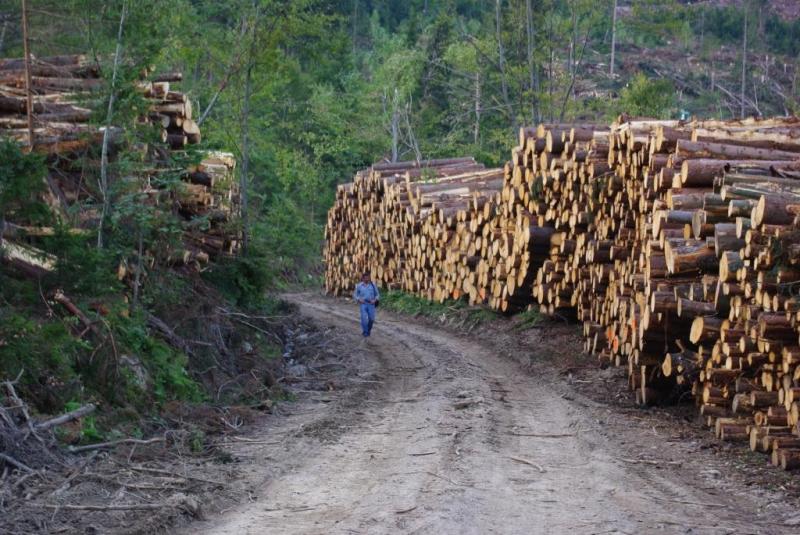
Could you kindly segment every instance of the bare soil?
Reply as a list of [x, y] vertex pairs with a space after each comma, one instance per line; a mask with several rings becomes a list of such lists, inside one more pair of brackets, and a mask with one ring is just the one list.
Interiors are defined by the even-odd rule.
[[709, 533], [797, 533], [800, 525], [797, 479], [766, 466], [766, 459], [718, 443], [683, 409], [637, 409], [630, 404], [619, 369], [598, 370], [595, 363], [580, 355], [576, 327], [550, 323], [523, 332], [511, 320], [497, 321], [471, 336], [381, 311], [372, 339], [362, 342], [354, 309], [349, 302], [305, 294], [288, 297], [330, 334], [332, 347], [341, 352], [347, 373], [333, 374], [325, 384], [299, 392], [299, 402], [283, 406], [284, 416], [267, 418], [252, 433], [226, 445], [242, 477], [205, 507], [209, 520], [191, 522], [182, 532], [191, 534], [330, 533]]

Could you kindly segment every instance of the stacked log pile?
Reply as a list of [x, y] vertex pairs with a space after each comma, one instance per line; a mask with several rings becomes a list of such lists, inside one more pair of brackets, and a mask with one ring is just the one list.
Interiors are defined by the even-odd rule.
[[[99, 66], [84, 55], [39, 57], [31, 59], [31, 85], [27, 86], [23, 59], [0, 59], [0, 133], [23, 143], [29, 143], [27, 95], [29, 87], [31, 92], [35, 151], [63, 155], [86, 149], [102, 137], [102, 130], [91, 124], [92, 114], [91, 107], [96, 104], [105, 88], [105, 81], [101, 79]], [[201, 141], [200, 129], [192, 119], [192, 107], [187, 95], [170, 89], [170, 82], [179, 82], [182, 78], [181, 73], [167, 73], [139, 83], [138, 88], [150, 105], [146, 115], [140, 118], [141, 123], [157, 125], [161, 141], [175, 150]]]
[[[545, 311], [572, 310], [583, 323], [587, 351], [596, 352], [601, 362], [628, 366], [629, 383], [641, 404], [671, 401], [688, 392], [693, 393], [702, 413], [721, 439], [750, 441], [753, 447], [773, 452], [773, 462], [788, 467], [796, 466], [797, 422], [798, 348], [797, 299], [791, 289], [800, 279], [795, 245], [800, 234], [794, 217], [800, 210], [797, 183], [800, 155], [800, 123], [795, 119], [730, 122], [620, 121], [609, 131], [593, 127], [584, 164], [571, 169], [540, 170], [531, 185], [541, 184], [544, 221], [555, 225], [560, 246], [538, 271], [533, 293]], [[527, 145], [542, 147], [541, 154], [552, 154], [549, 141], [566, 130], [554, 125], [531, 134]], [[563, 152], [547, 159], [568, 160]]]
[[488, 172], [471, 158], [376, 164], [357, 173], [353, 182], [338, 186], [335, 204], [329, 212], [326, 233], [327, 244], [324, 256], [327, 263], [327, 290], [338, 295], [345, 294], [364, 271], [370, 271], [378, 284], [391, 288], [400, 288], [433, 299], [434, 279], [442, 276], [437, 270], [441, 265], [445, 242], [453, 238], [456, 219], [464, 219], [475, 197], [493, 194], [492, 171]]
[[665, 403], [694, 398], [703, 417], [721, 439], [746, 441], [756, 450], [770, 452], [773, 462], [786, 468], [800, 467], [800, 291], [800, 122], [796, 118], [734, 121], [661, 121], [621, 119], [611, 125], [555, 124], [523, 129], [496, 194], [475, 196], [470, 210], [428, 208], [415, 201], [443, 186], [396, 175], [378, 186], [380, 170], [361, 172], [354, 183], [341, 186], [327, 226], [328, 291], [347, 294], [364, 268], [378, 275], [377, 282], [432, 299], [467, 297], [471, 303], [485, 303], [502, 310], [512, 310], [536, 301], [544, 313], [570, 315], [582, 322], [586, 350], [596, 354], [601, 364], [627, 366], [629, 384], [640, 404]]
[[182, 263], [192, 260], [196, 260], [203, 264], [207, 259], [206, 255], [213, 257], [236, 254], [241, 246], [240, 234], [233, 225], [240, 214], [239, 183], [235, 174], [236, 162], [234, 154], [222, 152], [207, 152], [199, 165], [192, 166], [183, 177], [184, 183], [183, 188], [178, 193], [179, 212], [189, 221], [188, 227], [184, 234], [187, 247], [188, 259], [184, 256]]
[[[70, 55], [31, 59], [31, 82], [27, 83], [23, 59], [0, 59], [0, 136], [16, 140], [24, 145], [31, 145], [28, 117], [28, 91], [32, 102], [33, 150], [46, 155], [49, 169], [47, 180], [49, 187], [48, 202], [54, 209], [72, 218], [76, 228], [92, 228], [99, 217], [98, 199], [102, 198], [95, 181], [87, 178], [87, 170], [95, 174], [99, 168], [98, 160], [104, 131], [93, 122], [92, 111], [108, 88], [100, 75], [100, 67], [84, 55]], [[137, 88], [147, 104], [147, 112], [136, 120], [141, 125], [153, 127], [161, 144], [139, 147], [146, 169], [125, 180], [135, 180], [135, 188], [152, 202], [170, 205], [185, 219], [184, 250], [170, 254], [172, 264], [205, 263], [211, 257], [237, 253], [240, 241], [234, 222], [240, 213], [238, 183], [235, 177], [235, 160], [232, 154], [213, 152], [203, 154], [201, 163], [185, 171], [170, 169], [170, 152], [183, 151], [187, 146], [201, 143], [201, 131], [193, 119], [192, 105], [186, 94], [174, 90], [171, 85], [182, 80], [181, 73], [145, 74], [146, 79], [137, 83]], [[178, 172], [184, 184], [172, 194], [165, 191], [162, 176]], [[120, 127], [114, 126], [110, 132], [110, 154], [113, 160]], [[32, 250], [29, 245], [18, 243], [19, 248]], [[30, 257], [20, 254], [20, 263]], [[33, 264], [38, 273], [43, 266]]]
[[[529, 304], [535, 265], [545, 257], [551, 246], [552, 228], [542, 226], [538, 218], [526, 209], [530, 196], [510, 163], [502, 169], [485, 169], [470, 158], [375, 165], [356, 174], [354, 182], [339, 186], [335, 203], [328, 215], [325, 252], [327, 292], [337, 295], [347, 294], [364, 271], [370, 271], [377, 282], [385, 287], [400, 289], [435, 301], [464, 298], [472, 304], [485, 304], [502, 311], [517, 310]], [[515, 151], [515, 158], [522, 159], [522, 151]]]

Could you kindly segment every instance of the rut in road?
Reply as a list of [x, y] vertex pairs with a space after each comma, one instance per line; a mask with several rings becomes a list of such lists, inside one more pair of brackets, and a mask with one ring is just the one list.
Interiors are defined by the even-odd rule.
[[483, 344], [382, 312], [371, 340], [362, 346], [354, 308], [346, 302], [304, 295], [294, 297], [304, 314], [341, 335], [351, 347], [360, 377], [377, 377], [380, 382], [360, 396], [333, 403], [300, 402], [302, 409], [263, 435], [265, 439], [289, 435], [296, 429], [332, 431], [307, 439], [293, 437], [251, 451], [261, 471], [253, 476], [260, 499], [237, 507], [209, 521], [192, 524], [185, 533], [223, 534], [296, 533], [672, 533], [784, 533], [788, 529], [758, 509], [764, 504], [744, 494], [722, 493], [690, 474], [681, 474], [673, 462], [634, 462], [603, 430], [592, 409], [563, 395], [539, 375], [522, 369], [513, 359], [500, 355], [489, 339]]

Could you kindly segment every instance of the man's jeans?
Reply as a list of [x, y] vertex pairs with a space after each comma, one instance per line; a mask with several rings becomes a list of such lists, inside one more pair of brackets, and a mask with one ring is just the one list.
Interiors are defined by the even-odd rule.
[[369, 337], [375, 320], [376, 308], [374, 304], [365, 303], [360, 305], [360, 317], [362, 329], [362, 333], [364, 337]]

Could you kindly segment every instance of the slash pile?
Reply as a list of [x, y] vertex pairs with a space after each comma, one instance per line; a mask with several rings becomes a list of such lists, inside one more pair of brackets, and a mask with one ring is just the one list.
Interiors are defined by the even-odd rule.
[[380, 165], [359, 173], [353, 183], [340, 186], [326, 229], [327, 290], [338, 295], [348, 292], [362, 270], [371, 270], [380, 284], [437, 300], [467, 296], [471, 303], [484, 303], [501, 310], [515, 310], [537, 301], [544, 313], [575, 317], [582, 323], [586, 352], [596, 353], [601, 364], [626, 365], [630, 386], [640, 404], [676, 402], [692, 396], [705, 420], [721, 439], [748, 441], [753, 449], [771, 453], [773, 463], [788, 468], [800, 467], [800, 233], [800, 121], [796, 118], [732, 121], [671, 121], [621, 119], [610, 125], [554, 124], [521, 129], [519, 143], [502, 172], [470, 168], [449, 174], [432, 162]]

